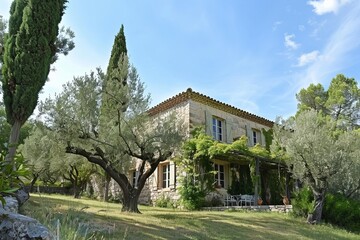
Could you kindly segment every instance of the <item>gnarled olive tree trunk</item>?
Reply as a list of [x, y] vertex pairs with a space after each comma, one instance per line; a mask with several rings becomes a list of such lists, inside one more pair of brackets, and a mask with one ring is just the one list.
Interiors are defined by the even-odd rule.
[[322, 213], [325, 197], [325, 193], [326, 193], [325, 189], [314, 190], [313, 188], [313, 194], [315, 202], [313, 212], [308, 214], [307, 222], [311, 224], [315, 224], [320, 222], [322, 217]]
[[109, 174], [105, 173], [104, 189], [104, 194], [103, 198], [105, 202], [108, 202], [109, 200], [109, 189], [111, 178], [111, 176]]
[[[171, 156], [172, 152], [168, 152], [159, 156], [155, 157], [153, 156], [149, 158], [148, 153], [143, 156], [139, 155], [134, 156], [143, 161], [139, 170], [139, 175], [137, 181], [137, 186], [132, 186], [126, 175], [126, 174], [119, 172], [105, 156], [104, 152], [98, 147], [96, 147], [94, 152], [90, 152], [82, 148], [72, 146], [68, 145], [66, 149], [66, 153], [69, 153], [82, 156], [86, 158], [90, 162], [99, 165], [114, 181], [118, 183], [123, 193], [123, 203], [121, 211], [128, 212], [140, 213], [138, 206], [138, 201], [140, 194], [142, 190], [145, 185], [146, 181], [152, 174], [156, 169], [160, 162], [164, 161]], [[150, 165], [146, 170], [145, 167], [147, 161]]]

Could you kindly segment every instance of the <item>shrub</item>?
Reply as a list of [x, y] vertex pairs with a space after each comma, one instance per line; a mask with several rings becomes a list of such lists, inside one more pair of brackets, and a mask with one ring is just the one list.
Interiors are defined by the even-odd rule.
[[223, 199], [222, 195], [214, 193], [209, 193], [205, 198], [204, 207], [214, 207], [223, 206]]
[[156, 199], [155, 204], [156, 207], [169, 208], [174, 208], [174, 204], [172, 200], [167, 196], [165, 196], [164, 194], [162, 195], [158, 198]]
[[29, 176], [29, 171], [25, 163], [25, 161], [22, 155], [17, 154], [12, 162], [5, 161], [6, 152], [2, 152], [0, 155], [0, 201], [4, 206], [5, 202], [3, 196], [10, 195], [19, 189], [23, 184], [20, 178], [25, 178]]
[[186, 209], [191, 210], [197, 210], [204, 206], [205, 202], [205, 192], [201, 190], [199, 186], [197, 186], [191, 181], [184, 180], [179, 192], [181, 196], [182, 204]]
[[350, 231], [360, 232], [360, 201], [349, 199], [342, 195], [338, 194], [327, 194], [325, 200], [323, 211], [323, 219], [327, 222], [344, 228]]
[[292, 201], [292, 205], [293, 209], [292, 213], [293, 215], [302, 217], [306, 218], [309, 213], [313, 213], [314, 207], [315, 202], [313, 198], [313, 195], [309, 187], [303, 187], [299, 192], [295, 193], [295, 197]]

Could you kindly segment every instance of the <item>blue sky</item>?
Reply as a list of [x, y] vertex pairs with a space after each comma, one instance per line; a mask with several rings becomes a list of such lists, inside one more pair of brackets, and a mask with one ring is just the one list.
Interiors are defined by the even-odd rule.
[[[360, 81], [360, 0], [315, 0], [311, 1], [267, 0], [185, 0], [181, 1], [169, 0], [134, 0], [130, 1], [116, 0], [70, 0], [62, 24], [72, 29], [76, 35], [76, 47], [68, 56], [60, 58], [55, 65], [56, 71], [50, 73], [50, 80], [44, 88], [42, 99], [61, 90], [62, 84], [99, 66], [106, 69], [114, 38], [118, 32], [121, 24], [124, 24], [128, 50], [131, 62], [136, 66], [140, 75], [152, 97], [154, 105], [190, 87], [194, 90], [252, 113], [274, 120], [276, 116], [288, 117], [296, 112], [296, 103], [295, 95], [301, 88], [306, 87], [311, 83], [322, 83], [326, 88], [332, 78], [341, 73]], [[11, 0], [0, 0], [0, 14], [7, 18]]]

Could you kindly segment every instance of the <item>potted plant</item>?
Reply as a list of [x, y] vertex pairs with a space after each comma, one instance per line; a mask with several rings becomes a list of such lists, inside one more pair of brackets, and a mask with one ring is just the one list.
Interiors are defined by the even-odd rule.
[[289, 205], [289, 200], [287, 196], [286, 195], [282, 195], [283, 199], [283, 204], [286, 205], [284, 206]]
[[267, 205], [270, 205], [271, 199], [271, 192], [269, 187], [267, 187], [266, 190], [265, 198]]

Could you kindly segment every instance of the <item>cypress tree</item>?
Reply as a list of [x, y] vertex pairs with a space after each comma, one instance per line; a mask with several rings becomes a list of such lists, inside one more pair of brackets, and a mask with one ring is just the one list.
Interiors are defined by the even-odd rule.
[[113, 110], [121, 108], [122, 113], [126, 110], [128, 100], [126, 92], [128, 72], [129, 67], [127, 55], [126, 41], [124, 33], [124, 27], [125, 26], [121, 25], [120, 31], [115, 37], [107, 69], [106, 76], [105, 80], [103, 84], [103, 88], [102, 101], [101, 112], [103, 119], [107, 117], [104, 115], [112, 115], [114, 114]]
[[119, 62], [119, 61], [122, 57], [127, 56], [127, 52], [126, 41], [124, 33], [124, 27], [122, 24], [119, 33], [115, 36], [114, 43], [112, 48], [111, 55], [109, 61], [109, 63], [107, 69], [107, 75], [109, 76], [114, 69], [118, 68]]
[[[104, 90], [105, 94], [103, 94], [103, 104], [106, 104], [107, 98], [110, 92], [116, 88], [122, 88], [126, 86], [126, 81], [128, 73], [127, 52], [126, 45], [126, 41], [124, 31], [124, 25], [121, 24], [119, 33], [115, 36], [114, 43], [112, 48], [108, 66], [106, 72], [106, 78], [104, 84]], [[119, 90], [121, 89], [116, 89]]]
[[[103, 83], [102, 103], [101, 108], [101, 128], [105, 128], [109, 127], [108, 123], [114, 114], [119, 114], [118, 109], [120, 109], [123, 113], [126, 109], [128, 100], [125, 91], [127, 83], [128, 68], [127, 55], [126, 41], [124, 33], [124, 27], [125, 26], [121, 25], [120, 31], [115, 37], [108, 66], [107, 68], [106, 77]], [[108, 196], [109, 186], [111, 178], [106, 172], [105, 175], [105, 182], [104, 197], [104, 201], [108, 201]]]
[[55, 45], [59, 30], [58, 26], [64, 13], [65, 7], [67, 0], [14, 0], [11, 6], [9, 24], [9, 32], [6, 37], [6, 41], [4, 47], [4, 51], [2, 71], [3, 76], [2, 80], [3, 97], [6, 110], [7, 120], [12, 127], [9, 142], [9, 153], [7, 157], [7, 161], [12, 161], [18, 141], [20, 128], [32, 114], [37, 104], [38, 99], [38, 95], [45, 83], [49, 73], [52, 60], [55, 55], [57, 50]]

